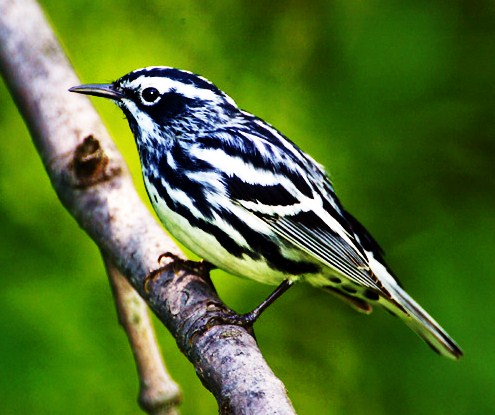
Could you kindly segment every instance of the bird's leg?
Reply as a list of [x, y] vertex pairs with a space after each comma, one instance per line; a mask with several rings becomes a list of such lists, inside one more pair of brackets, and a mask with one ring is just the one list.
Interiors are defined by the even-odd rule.
[[[264, 301], [253, 310], [245, 314], [225, 314], [223, 313], [212, 318], [208, 325], [209, 326], [220, 324], [228, 324], [239, 325], [250, 329], [254, 323], [269, 306], [292, 286], [293, 282], [289, 280], [284, 280]], [[204, 260], [200, 261], [185, 260], [170, 252], [159, 255], [158, 262], [159, 264], [163, 258], [169, 258], [173, 261], [152, 271], [145, 277], [144, 285], [146, 292], [150, 291], [149, 284], [154, 281], [161, 273], [172, 269], [175, 273], [181, 269], [185, 269], [199, 275], [204, 279], [212, 283], [209, 274], [211, 270], [216, 268], [214, 265]]]
[[[244, 327], [251, 328], [254, 323], [267, 308], [278, 298], [290, 288], [293, 284], [293, 282], [289, 280], [284, 280], [262, 303], [249, 313], [238, 315], [223, 315], [219, 318], [222, 323], [229, 324], [239, 325]], [[217, 319], [219, 317], [214, 317]]]
[[144, 281], [144, 286], [147, 293], [150, 288], [149, 284], [155, 281], [160, 274], [171, 269], [176, 273], [181, 269], [184, 269], [200, 276], [207, 281], [212, 282], [209, 275], [210, 271], [216, 268], [214, 265], [204, 260], [200, 261], [195, 261], [183, 259], [170, 252], [162, 253], [158, 258], [158, 264], [160, 264], [163, 258], [169, 258], [173, 261], [163, 266], [160, 266], [156, 269], [151, 271], [146, 277]]

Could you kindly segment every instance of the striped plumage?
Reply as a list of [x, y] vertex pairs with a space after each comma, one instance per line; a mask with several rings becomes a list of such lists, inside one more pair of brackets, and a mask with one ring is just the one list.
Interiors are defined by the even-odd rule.
[[379, 304], [400, 317], [435, 350], [446, 357], [459, 358], [463, 352], [441, 327], [402, 289], [385, 265], [380, 248], [363, 226], [343, 209], [322, 167], [269, 124], [249, 113], [239, 109], [233, 100], [207, 80], [189, 72], [167, 67], [148, 67], [131, 72], [110, 85], [86, 85], [75, 87], [72, 91], [114, 99], [126, 116], [136, 140], [141, 161], [144, 180], [151, 202], [164, 225], [180, 241], [201, 257], [230, 273], [274, 285], [286, 280], [303, 280], [337, 294], [361, 311], [371, 312], [371, 304]]

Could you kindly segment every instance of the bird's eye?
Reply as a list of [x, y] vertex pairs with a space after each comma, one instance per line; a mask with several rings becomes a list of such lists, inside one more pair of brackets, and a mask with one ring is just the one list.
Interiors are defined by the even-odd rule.
[[152, 87], [148, 87], [143, 90], [141, 94], [143, 100], [148, 103], [152, 103], [156, 101], [159, 97], [160, 95], [159, 91], [156, 88]]

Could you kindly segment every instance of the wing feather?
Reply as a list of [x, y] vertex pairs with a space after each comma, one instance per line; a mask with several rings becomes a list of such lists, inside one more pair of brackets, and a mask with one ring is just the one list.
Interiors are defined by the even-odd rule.
[[[292, 217], [284, 217], [274, 218], [258, 216], [263, 220], [270, 225], [273, 231], [324, 264], [347, 277], [352, 281], [363, 286], [381, 291], [374, 278], [372, 278], [370, 269], [366, 261], [359, 255], [357, 250], [352, 248], [349, 244], [329, 228], [325, 229], [318, 228], [314, 229], [308, 228], [301, 220], [301, 215], [298, 215], [297, 220]], [[304, 214], [315, 215], [311, 211]]]

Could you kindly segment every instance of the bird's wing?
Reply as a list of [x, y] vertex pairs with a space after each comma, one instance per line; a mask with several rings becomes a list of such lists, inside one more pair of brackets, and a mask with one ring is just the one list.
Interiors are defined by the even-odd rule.
[[321, 166], [304, 153], [272, 127], [258, 119], [250, 118], [245, 130], [235, 128], [219, 130], [196, 139], [197, 150], [194, 155], [207, 161], [215, 170], [223, 175], [222, 181], [226, 195], [234, 204], [239, 205], [269, 225], [272, 230], [282, 238], [357, 284], [383, 292], [381, 285], [369, 266], [367, 255], [360, 241], [361, 237], [354, 232], [354, 227], [348, 220]]
[[273, 231], [321, 262], [342, 274], [357, 284], [382, 291], [369, 267], [367, 260], [355, 245], [355, 239], [341, 233], [342, 229], [333, 229], [327, 224], [322, 223], [314, 227], [313, 222], [322, 220], [313, 212], [309, 211], [300, 213], [294, 216], [270, 217], [257, 215], [263, 220], [269, 224]]
[[[316, 189], [312, 189], [310, 195], [308, 191], [311, 186], [301, 177], [289, 177], [285, 174], [269, 183], [253, 183], [239, 177], [234, 173], [224, 181], [227, 188], [227, 192], [232, 202], [243, 207], [269, 225], [272, 230], [281, 237], [324, 264], [340, 273], [359, 285], [382, 291], [381, 285], [369, 268], [368, 260], [363, 248], [353, 232], [351, 225], [343, 214], [333, 207], [339, 205], [336, 199], [332, 201], [334, 205], [324, 201]], [[309, 188], [303, 189], [302, 182]]]

